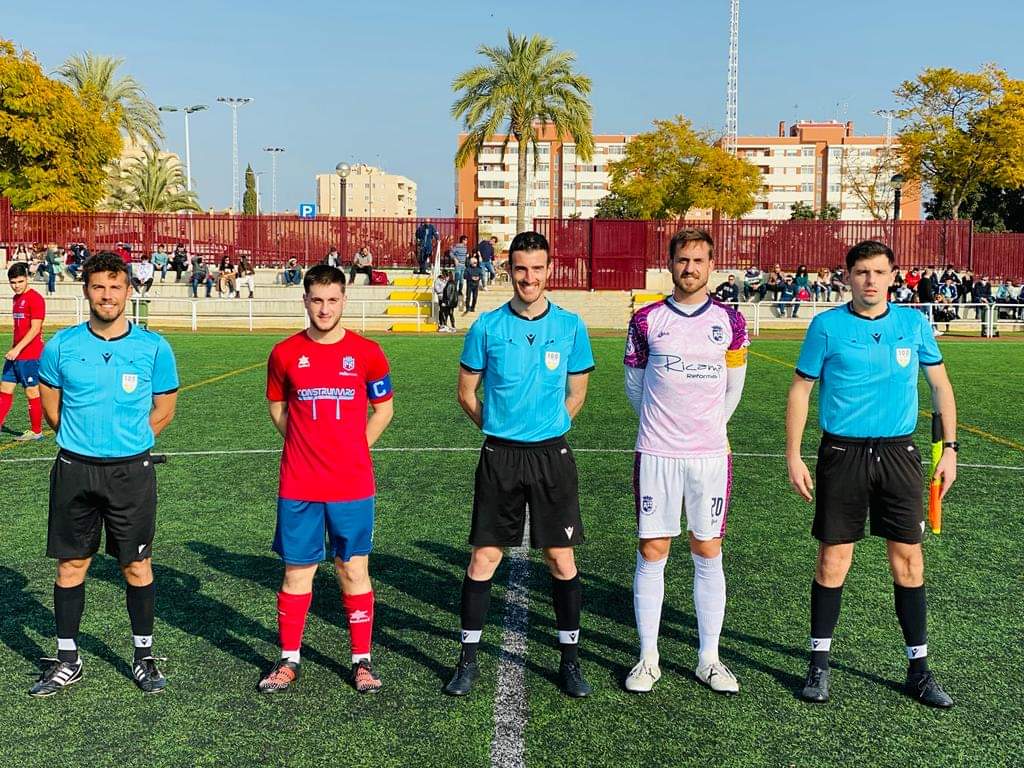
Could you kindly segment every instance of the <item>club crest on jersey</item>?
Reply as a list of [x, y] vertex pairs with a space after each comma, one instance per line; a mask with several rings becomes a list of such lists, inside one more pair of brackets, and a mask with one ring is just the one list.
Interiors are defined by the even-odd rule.
[[648, 515], [653, 513], [655, 505], [654, 500], [652, 496], [643, 496], [641, 500], [641, 512]]
[[355, 366], [355, 360], [353, 356], [344, 356], [342, 363], [343, 370], [347, 372], [354, 370]]
[[548, 369], [552, 371], [556, 370], [558, 368], [560, 361], [560, 353], [556, 351], [547, 351], [545, 354], [545, 364]]
[[715, 343], [722, 343], [724, 340], [724, 328], [718, 325], [714, 325], [711, 329], [711, 340]]
[[902, 367], [907, 367], [911, 360], [911, 349], [903, 347], [904, 348], [896, 348], [895, 353], [897, 363]]
[[136, 390], [138, 383], [138, 375], [136, 374], [126, 373], [122, 375], [121, 384], [123, 391], [128, 394], [132, 393]]

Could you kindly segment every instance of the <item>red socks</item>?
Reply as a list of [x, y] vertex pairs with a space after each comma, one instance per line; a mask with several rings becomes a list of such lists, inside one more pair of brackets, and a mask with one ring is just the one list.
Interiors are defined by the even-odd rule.
[[372, 591], [358, 595], [343, 594], [343, 602], [349, 623], [352, 659], [353, 664], [361, 659], [370, 657], [374, 610], [374, 595]]
[[283, 657], [298, 663], [304, 628], [307, 616], [312, 599], [312, 592], [304, 594], [291, 594], [278, 591], [277, 598], [279, 633], [279, 640]]
[[13, 393], [4, 393], [0, 392], [0, 425], [2, 425], [13, 403]]
[[41, 398], [28, 398], [28, 408], [30, 420], [30, 428], [33, 433], [38, 434], [42, 432], [42, 411]]

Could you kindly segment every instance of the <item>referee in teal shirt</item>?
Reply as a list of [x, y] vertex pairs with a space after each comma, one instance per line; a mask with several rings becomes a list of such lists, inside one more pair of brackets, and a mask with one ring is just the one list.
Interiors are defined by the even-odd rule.
[[[952, 388], [926, 315], [916, 309], [887, 303], [888, 290], [893, 281], [894, 252], [881, 242], [864, 241], [851, 248], [846, 258], [852, 301], [814, 317], [804, 340], [790, 390], [786, 420], [786, 457], [790, 484], [808, 502], [816, 486], [816, 509], [811, 533], [819, 540], [818, 562], [811, 588], [811, 658], [801, 698], [819, 704], [829, 700], [830, 656], [833, 632], [839, 617], [842, 587], [852, 561], [854, 543], [863, 538], [869, 516], [872, 535], [885, 538], [894, 582], [895, 610], [905, 638], [908, 667], [905, 692], [922, 703], [944, 709], [954, 704], [929, 671], [922, 538], [924, 528], [922, 459], [912, 440], [917, 425], [919, 370], [923, 370], [931, 391], [933, 409], [941, 415], [945, 447], [936, 473], [942, 480], [943, 497], [956, 478], [956, 407]], [[822, 438], [818, 451], [815, 484], [801, 456], [801, 441], [807, 417], [810, 394], [815, 381], [820, 381], [819, 410]]]
[[58, 560], [54, 602], [58, 652], [30, 690], [31, 696], [50, 696], [82, 678], [83, 665], [78, 652], [77, 637], [84, 606], [86, 572], [99, 547], [102, 528], [106, 528], [106, 553], [117, 558], [127, 583], [126, 599], [135, 649], [132, 670], [134, 681], [145, 694], [161, 691], [167, 684], [153, 657], [154, 589], [151, 559], [156, 510], [156, 476], [150, 452], [156, 437], [173, 419], [179, 382], [172, 350], [164, 338], [129, 322], [125, 312], [132, 292], [127, 266], [117, 255], [103, 251], [87, 261], [82, 273], [84, 295], [89, 305], [89, 321], [60, 331], [45, 346], [39, 371], [44, 415], [55, 432], [60, 449], [51, 472], [47, 545], [47, 555]]
[[[477, 651], [489, 604], [491, 580], [505, 548], [519, 546], [523, 540], [528, 508], [530, 546], [543, 549], [552, 578], [552, 592], [561, 652], [560, 684], [567, 696], [584, 697], [591, 692], [579, 666], [578, 652], [582, 591], [572, 548], [583, 540], [575, 459], [565, 437], [573, 418], [582, 408], [594, 362], [587, 331], [580, 317], [551, 303], [544, 294], [552, 269], [548, 243], [540, 233], [522, 232], [512, 240], [508, 262], [515, 294], [508, 303], [481, 316], [467, 333], [461, 358], [458, 399], [465, 412], [486, 436], [476, 471], [470, 543], [473, 549], [461, 593], [461, 654], [453, 677], [444, 690], [451, 695], [467, 695], [478, 675]], [[476, 394], [482, 383], [483, 401]]]

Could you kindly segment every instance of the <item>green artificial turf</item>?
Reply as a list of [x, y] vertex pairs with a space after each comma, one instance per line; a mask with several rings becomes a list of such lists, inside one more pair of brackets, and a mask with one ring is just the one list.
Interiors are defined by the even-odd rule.
[[[1014, 466], [1017, 470], [963, 468], [945, 506], [943, 535], [926, 537], [931, 665], [958, 705], [946, 713], [926, 710], [899, 693], [906, 664], [881, 540], [866, 540], [857, 550], [834, 643], [833, 702], [823, 707], [806, 706], [795, 697], [806, 666], [808, 595], [816, 547], [808, 532], [813, 508], [790, 492], [781, 455], [786, 391], [799, 341], [754, 341], [743, 401], [730, 426], [736, 472], [724, 555], [729, 595], [721, 655], [742, 682], [738, 698], [718, 698], [697, 684], [691, 561], [682, 547], [669, 560], [661, 646], [663, 678], [650, 696], [631, 696], [620, 688], [637, 652], [631, 593], [635, 546], [631, 476], [636, 420], [622, 393], [621, 338], [594, 339], [598, 367], [570, 439], [575, 448], [621, 449], [604, 453], [577, 452], [587, 543], [577, 551], [584, 590], [582, 662], [595, 692], [587, 701], [568, 701], [553, 685], [558, 654], [546, 572], [536, 552], [530, 556], [526, 760], [530, 766], [1010, 766], [1024, 763], [1024, 653], [1021, 649], [1024, 559], [1019, 542], [1024, 502], [1024, 344], [955, 341], [941, 344], [960, 405], [962, 463]], [[6, 511], [0, 565], [0, 755], [2, 766], [488, 766], [507, 567], [498, 570], [482, 651], [482, 677], [472, 696], [454, 701], [439, 692], [457, 652], [458, 591], [465, 564], [475, 452], [399, 451], [377, 452], [378, 516], [371, 570], [377, 595], [374, 659], [386, 686], [377, 697], [360, 697], [343, 681], [349, 665], [347, 629], [330, 566], [321, 567], [306, 633], [300, 687], [287, 696], [259, 698], [253, 690], [259, 675], [277, 655], [275, 597], [282, 566], [268, 548], [273, 531], [278, 457], [275, 453], [175, 456], [159, 468], [160, 500], [154, 562], [157, 582], [156, 653], [165, 655], [169, 689], [161, 696], [143, 697], [129, 680], [130, 639], [121, 575], [110, 557], [97, 556], [90, 574], [81, 639], [86, 679], [57, 697], [35, 701], [26, 695], [39, 656], [53, 655], [52, 587], [54, 564], [43, 556], [49, 463], [0, 463], [0, 507]], [[171, 334], [183, 387], [176, 418], [157, 444], [166, 453], [277, 448], [281, 443], [265, 414], [263, 364], [276, 335]], [[461, 337], [379, 337], [393, 368], [397, 417], [378, 445], [392, 449], [478, 447], [480, 438], [454, 399]], [[10, 447], [0, 435], [0, 460], [53, 456], [54, 441]], [[19, 393], [8, 426], [21, 431], [28, 419]], [[804, 446], [809, 455], [817, 445], [812, 422]], [[927, 443], [925, 418], [920, 420], [919, 444]]]

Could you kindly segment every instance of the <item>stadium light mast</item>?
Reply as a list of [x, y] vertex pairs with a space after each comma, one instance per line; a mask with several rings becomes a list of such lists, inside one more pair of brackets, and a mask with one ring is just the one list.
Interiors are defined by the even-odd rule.
[[158, 108], [160, 112], [173, 112], [182, 111], [184, 114], [184, 132], [186, 163], [186, 187], [188, 191], [191, 191], [190, 133], [189, 132], [189, 115], [193, 113], [207, 109], [207, 105], [199, 104], [181, 108], [175, 106], [165, 105]]
[[238, 164], [238, 144], [237, 139], [238, 109], [252, 101], [251, 97], [218, 97], [216, 101], [226, 104], [232, 111], [232, 213], [240, 212], [241, 204]]
[[276, 194], [276, 178], [277, 158], [278, 154], [286, 151], [284, 147], [271, 146], [263, 147], [263, 151], [271, 153], [272, 169], [271, 173], [272, 177], [272, 191], [271, 195], [272, 209], [272, 214], [276, 214], [277, 201]]
[[738, 135], [738, 55], [739, 33], [739, 0], [731, 0], [730, 17], [730, 35], [727, 86], [726, 105], [725, 148], [729, 153], [735, 155], [737, 147]]

